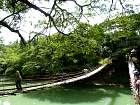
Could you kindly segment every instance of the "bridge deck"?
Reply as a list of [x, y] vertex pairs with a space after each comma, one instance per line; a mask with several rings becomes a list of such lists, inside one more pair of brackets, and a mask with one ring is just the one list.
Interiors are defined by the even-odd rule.
[[[107, 64], [105, 64], [96, 69], [90, 72], [82, 74], [83, 75], [79, 75], [72, 78], [57, 82], [53, 83], [50, 83], [46, 84], [46, 83], [39, 85], [31, 87], [28, 87], [24, 88], [22, 92], [26, 92], [28, 91], [44, 88], [51, 87], [60, 85], [65, 84], [66, 84], [77, 81], [87, 78], [97, 73], [103, 69], [103, 68], [107, 66]], [[0, 95], [4, 95], [13, 94], [19, 92], [20, 92], [22, 91], [17, 91], [14, 89], [10, 90], [12, 91], [0, 92]]]

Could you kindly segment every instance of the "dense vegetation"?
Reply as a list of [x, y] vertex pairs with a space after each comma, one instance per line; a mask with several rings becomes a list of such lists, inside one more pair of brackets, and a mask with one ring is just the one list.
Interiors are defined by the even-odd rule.
[[36, 37], [34, 41], [29, 43], [25, 46], [17, 42], [9, 45], [4, 45], [1, 40], [0, 49], [1, 49], [0, 56], [0, 73], [2, 74], [13, 75], [16, 69], [21, 70], [22, 75], [36, 75], [53, 74], [65, 72], [76, 72], [82, 70], [82, 68], [88, 68], [96, 66], [102, 62], [106, 58], [112, 59], [112, 65], [115, 75], [114, 75], [116, 79], [121, 80], [121, 75], [128, 77], [127, 62], [126, 54], [128, 54], [134, 47], [139, 53], [140, 41], [140, 34], [139, 30], [140, 20], [140, 14], [132, 14], [132, 15], [117, 17], [113, 19], [104, 21], [104, 22], [98, 25], [97, 24], [93, 26], [86, 23], [79, 23], [74, 31], [72, 31], [70, 35], [63, 35], [58, 33], [48, 36], [41, 36]]
[[100, 54], [100, 48], [101, 40], [104, 34], [103, 33], [103, 29], [99, 26], [93, 26], [83, 23], [82, 23], [77, 26], [77, 29], [72, 32], [73, 33], [68, 36], [64, 36], [60, 34], [54, 34], [50, 36], [44, 37], [46, 36], [40, 36], [34, 40], [34, 42], [29, 44], [25, 46], [21, 46], [20, 44], [16, 42], [3, 48], [1, 56], [1, 62], [3, 66], [1, 69], [1, 73], [12, 74], [17, 69], [21, 70], [24, 76], [25, 75], [38, 75], [42, 74], [51, 73], [49, 74], [56, 73], [67, 72], [80, 70], [83, 68], [91, 67], [97, 65], [99, 60], [101, 59]]

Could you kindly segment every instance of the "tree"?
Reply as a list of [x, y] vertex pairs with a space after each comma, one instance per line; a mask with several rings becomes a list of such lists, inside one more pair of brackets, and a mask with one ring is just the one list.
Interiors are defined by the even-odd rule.
[[139, 29], [140, 21], [140, 14], [131, 14], [133, 15], [124, 16], [126, 15], [122, 16], [119, 16], [114, 19], [105, 21], [106, 22], [101, 23], [101, 24], [104, 28], [105, 29], [106, 37], [105, 39], [108, 44], [106, 45], [109, 45], [110, 49], [111, 49], [115, 52], [118, 48], [131, 48], [129, 49], [137, 48], [137, 46], [138, 46], [140, 42], [139, 40], [140, 38], [139, 36], [140, 32], [139, 34], [140, 27]]
[[5, 46], [4, 46], [2, 38], [0, 38], [0, 73], [3, 73], [4, 71], [5, 65], [6, 63], [3, 58], [4, 50]]
[[[0, 0], [0, 9], [2, 12], [6, 12], [7, 14], [5, 17], [1, 18], [0, 23], [1, 27], [5, 27], [11, 31], [12, 32], [16, 33], [21, 39], [21, 41], [24, 45], [26, 42], [24, 38], [21, 33], [21, 23], [27, 21], [25, 17], [23, 16], [26, 14], [30, 11], [36, 10], [36, 14], [38, 11], [45, 21], [42, 21], [42, 19], [41, 18], [41, 23], [43, 22], [44, 26], [43, 24], [43, 28], [41, 32], [37, 32], [32, 39], [29, 40], [31, 41], [38, 35], [40, 35], [37, 33], [49, 33], [49, 31], [48, 30], [53, 28], [53, 27], [60, 33], [66, 35], [64, 34], [68, 34], [63, 30], [68, 30], [68, 28], [74, 28], [77, 23], [84, 19], [88, 20], [88, 17], [92, 17], [96, 14], [107, 13], [111, 13], [111, 11], [117, 10], [117, 6], [120, 5], [123, 11], [129, 13], [127, 12], [133, 11], [135, 11], [130, 8], [133, 6], [129, 5], [125, 6], [126, 2], [125, 1], [127, 0], [113, 0], [110, 2], [111, 1], [101, 0], [96, 0], [98, 1], [92, 0], [78, 1], [74, 0], [39, 0], [41, 1], [35, 0]], [[70, 3], [73, 5], [72, 8], [68, 9], [67, 6], [69, 6], [69, 2]], [[31, 17], [33, 18], [32, 15], [31, 13]], [[44, 3], [45, 5], [45, 6], [43, 5]], [[29, 26], [24, 26], [27, 27]]]
[[[122, 77], [120, 76], [128, 74], [128, 66], [127, 62], [126, 55], [130, 54], [130, 52], [134, 47], [137, 50], [138, 54], [137, 54], [139, 59], [140, 59], [139, 56], [140, 40], [139, 31], [140, 19], [140, 15], [139, 13], [137, 14], [125, 15], [121, 16], [117, 16], [117, 17], [113, 19], [107, 20], [104, 22], [100, 24], [104, 29], [105, 33], [105, 37], [102, 44], [102, 48], [104, 48], [103, 53], [105, 57], [109, 56], [109, 53], [112, 59], [112, 64], [115, 70], [115, 73], [114, 73], [116, 77]], [[121, 79], [121, 78], [117, 78], [120, 79], [119, 82]], [[128, 78], [128, 75], [127, 76]]]
[[101, 43], [102, 39], [104, 36], [104, 32], [102, 28], [98, 25], [93, 26], [86, 23], [80, 23], [76, 26], [75, 30], [71, 32], [71, 34], [65, 36], [61, 34], [57, 33], [52, 35], [48, 37], [42, 36], [38, 36], [37, 40], [24, 46], [20, 46], [20, 43], [16, 42], [10, 45], [6, 46], [5, 47], [4, 52], [1, 57], [6, 63], [6, 67], [7, 66], [4, 70], [6, 74], [8, 74], [12, 75], [12, 74], [16, 69], [21, 70], [23, 75], [40, 75], [48, 73], [52, 74], [54, 73], [69, 72], [71, 71], [76, 72], [83, 69], [83, 68], [87, 68], [91, 67], [96, 66], [101, 58], [98, 51], [100, 48]]

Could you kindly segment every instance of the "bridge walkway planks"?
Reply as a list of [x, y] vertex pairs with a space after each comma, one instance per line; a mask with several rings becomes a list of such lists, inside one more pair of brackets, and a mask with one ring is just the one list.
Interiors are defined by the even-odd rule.
[[45, 84], [45, 83], [41, 85], [31, 87], [27, 87], [22, 90], [24, 91], [18, 91], [14, 89], [12, 91], [2, 92], [1, 91], [0, 95], [6, 95], [13, 94], [21, 92], [26, 92], [39, 89], [51, 87], [61, 85], [70, 83], [85, 79], [86, 78], [87, 78], [94, 75], [95, 74], [99, 72], [105, 67], [108, 65], [106, 64], [103, 65], [96, 69], [90, 72], [85, 73], [82, 75], [74, 76], [76, 77], [72, 78], [61, 81], [58, 82]]

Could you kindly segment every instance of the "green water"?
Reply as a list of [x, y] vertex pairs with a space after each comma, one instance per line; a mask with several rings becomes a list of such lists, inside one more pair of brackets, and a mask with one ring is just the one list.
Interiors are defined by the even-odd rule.
[[59, 87], [51, 88], [43, 90], [33, 91], [29, 93], [18, 94], [14, 96], [8, 96], [0, 97], [0, 105], [135, 105], [134, 102], [132, 95], [131, 97], [131, 92], [129, 88], [110, 87], [108, 86], [90, 86], [82, 87], [84, 86], [74, 87], [64, 86], [66, 87]]

